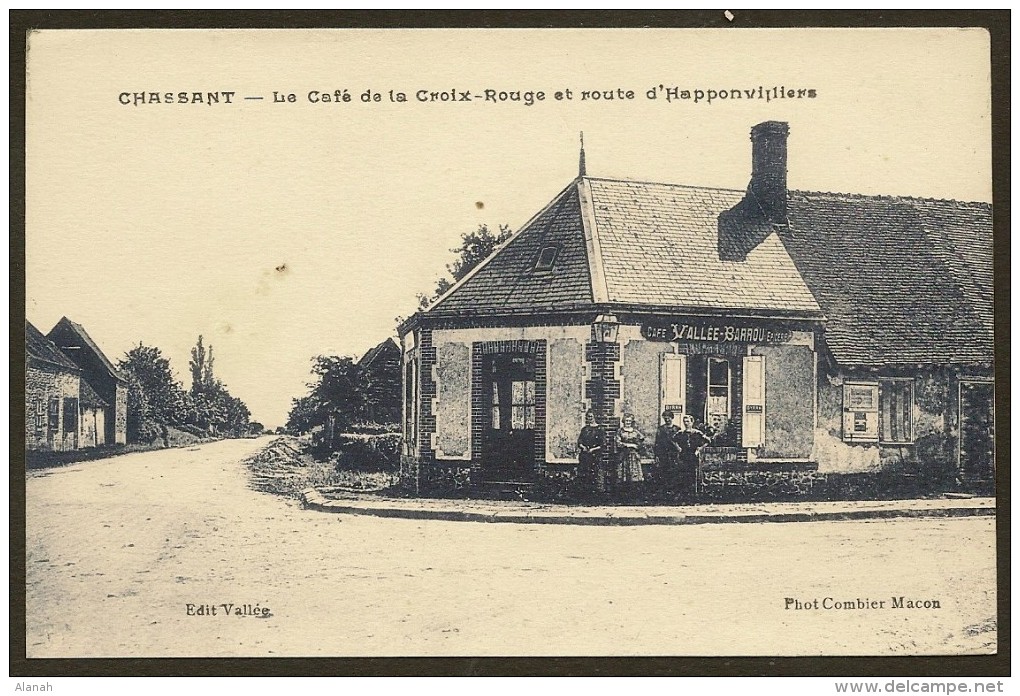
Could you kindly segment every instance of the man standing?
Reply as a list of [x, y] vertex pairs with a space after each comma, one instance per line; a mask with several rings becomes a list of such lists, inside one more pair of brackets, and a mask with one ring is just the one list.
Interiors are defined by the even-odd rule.
[[679, 487], [680, 497], [685, 500], [693, 500], [696, 492], [696, 484], [699, 460], [698, 454], [702, 447], [709, 443], [709, 439], [700, 431], [694, 428], [694, 418], [686, 414], [683, 418], [684, 428], [677, 434], [676, 439], [680, 451], [679, 460], [679, 470], [677, 480]]
[[681, 451], [676, 439], [681, 430], [673, 423], [674, 414], [667, 410], [662, 413], [663, 424], [657, 429], [654, 447], [654, 452], [656, 463], [654, 478], [665, 493], [671, 492], [678, 474], [679, 462]]

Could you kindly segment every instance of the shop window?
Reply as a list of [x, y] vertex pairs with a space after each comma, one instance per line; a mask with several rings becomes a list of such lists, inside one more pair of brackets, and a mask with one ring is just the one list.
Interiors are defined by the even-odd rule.
[[70, 433], [76, 432], [78, 428], [78, 398], [65, 398], [63, 405], [63, 433]]
[[726, 427], [730, 418], [731, 384], [731, 373], [729, 359], [710, 357], [707, 362], [707, 382], [706, 423], [716, 432], [722, 432]]
[[844, 403], [843, 432], [844, 440], [852, 442], [877, 442], [879, 438], [879, 385], [875, 383], [845, 383], [844, 388]]
[[60, 425], [60, 400], [56, 397], [49, 398], [48, 411], [48, 431], [55, 432], [59, 431]]
[[555, 246], [547, 246], [542, 249], [536, 262], [534, 270], [538, 272], [547, 272], [552, 270], [558, 254], [559, 247]]
[[912, 432], [912, 381], [905, 379], [880, 380], [879, 385], [880, 441], [887, 443], [909, 443], [913, 441]]

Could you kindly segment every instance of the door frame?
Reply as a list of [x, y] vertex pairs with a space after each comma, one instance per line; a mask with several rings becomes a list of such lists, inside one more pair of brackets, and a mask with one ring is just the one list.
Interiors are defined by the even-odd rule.
[[533, 355], [535, 372], [535, 422], [531, 472], [536, 473], [544, 469], [547, 433], [546, 428], [547, 376], [547, 341], [543, 339], [528, 340], [513, 340], [481, 341], [472, 343], [472, 364], [471, 455], [472, 479], [485, 482], [483, 462], [485, 455], [485, 435], [486, 423], [491, 417], [491, 393], [486, 400], [488, 392], [485, 383], [488, 378], [483, 368], [486, 356], [497, 354], [522, 353]]
[[964, 384], [989, 384], [992, 388], [992, 397], [991, 404], [993, 428], [992, 443], [992, 458], [991, 467], [992, 480], [994, 481], [997, 469], [996, 462], [996, 433], [998, 425], [996, 421], [995, 396], [995, 379], [988, 377], [958, 377], [957, 382], [957, 424], [959, 434], [957, 438], [956, 460], [958, 475], [962, 475], [963, 415], [963, 402], [962, 393]]

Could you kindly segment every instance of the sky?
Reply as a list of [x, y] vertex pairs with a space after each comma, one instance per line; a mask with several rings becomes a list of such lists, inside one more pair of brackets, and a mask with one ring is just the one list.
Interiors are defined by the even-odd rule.
[[[45, 333], [64, 315], [82, 324], [113, 361], [139, 342], [160, 348], [187, 387], [189, 350], [200, 334], [214, 347], [216, 375], [270, 428], [284, 423], [292, 399], [307, 392], [312, 357], [323, 354], [359, 356], [395, 332], [396, 319], [414, 313], [417, 293], [433, 289], [461, 235], [482, 225], [521, 227], [577, 175], [578, 135], [583, 130], [588, 175], [743, 189], [750, 175], [750, 126], [767, 119], [789, 122], [789, 186], [793, 189], [991, 201], [989, 38], [981, 29], [777, 30], [556, 30], [162, 30], [40, 31], [29, 37], [27, 114], [26, 316]], [[232, 104], [121, 104], [121, 93], [233, 91]], [[755, 90], [804, 90], [800, 98], [707, 99], [708, 91]], [[543, 92], [543, 101], [485, 101], [484, 92]], [[419, 93], [472, 92], [471, 101], [418, 101]], [[348, 91], [350, 102], [311, 102], [309, 92]], [[612, 100], [581, 99], [583, 91], [614, 92]], [[690, 99], [665, 99], [668, 87], [691, 91]], [[390, 101], [389, 90], [406, 94], [407, 102]]]

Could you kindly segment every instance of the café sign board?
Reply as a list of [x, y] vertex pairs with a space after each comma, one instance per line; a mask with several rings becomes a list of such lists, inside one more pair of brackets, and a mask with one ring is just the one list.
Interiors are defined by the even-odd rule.
[[679, 321], [667, 323], [647, 323], [642, 325], [641, 332], [644, 339], [656, 341], [669, 341], [702, 342], [720, 344], [780, 344], [789, 342], [793, 335], [792, 330], [755, 326], [744, 326], [692, 321]]

